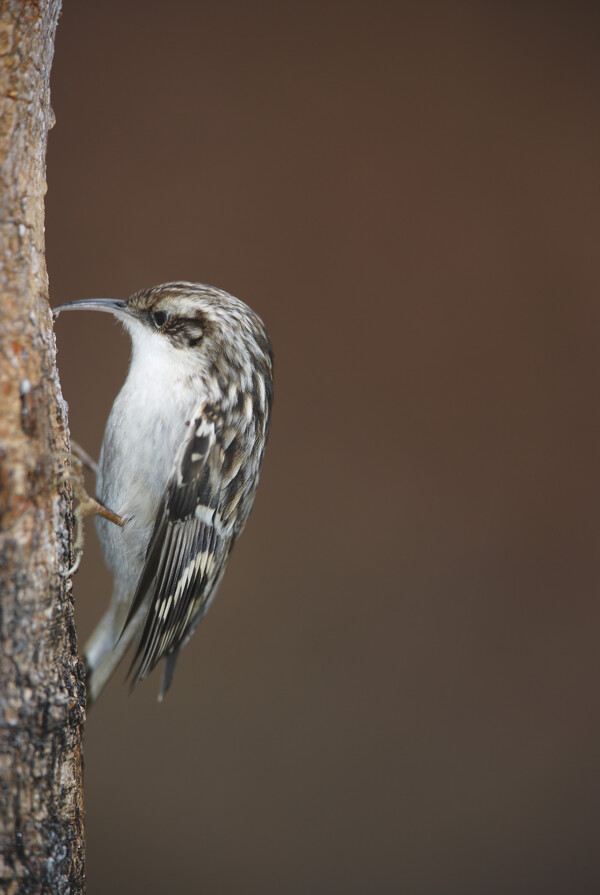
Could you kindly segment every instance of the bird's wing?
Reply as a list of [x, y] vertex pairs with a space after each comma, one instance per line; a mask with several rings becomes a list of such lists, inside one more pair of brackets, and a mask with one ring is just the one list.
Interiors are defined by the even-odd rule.
[[194, 624], [208, 607], [207, 602], [223, 568], [233, 542], [232, 526], [225, 526], [220, 515], [221, 498], [236, 471], [236, 439], [232, 432], [226, 438], [220, 427], [219, 413], [214, 408], [205, 406], [190, 423], [190, 434], [179, 455], [176, 469], [166, 487], [146, 554], [145, 562], [125, 626], [129, 623], [141, 605], [147, 600], [148, 608], [141, 636], [129, 672], [134, 684], [146, 677], [162, 656], [168, 657], [161, 697], [169, 685], [178, 652]]

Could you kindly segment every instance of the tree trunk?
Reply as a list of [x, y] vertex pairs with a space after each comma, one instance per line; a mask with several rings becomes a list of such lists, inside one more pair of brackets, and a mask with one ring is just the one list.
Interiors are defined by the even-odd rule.
[[49, 79], [60, 0], [0, 0], [0, 645], [0, 891], [8, 893], [79, 893], [84, 891], [84, 853], [81, 742], [85, 709], [84, 673], [78, 659], [70, 583], [57, 572], [70, 562], [71, 488], [60, 475], [67, 443], [65, 407], [58, 384], [44, 253], [45, 156], [48, 130], [54, 119], [49, 103]]

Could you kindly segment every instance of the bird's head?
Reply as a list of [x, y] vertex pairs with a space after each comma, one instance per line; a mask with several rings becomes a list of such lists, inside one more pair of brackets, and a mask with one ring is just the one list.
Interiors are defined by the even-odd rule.
[[272, 376], [272, 352], [267, 332], [260, 318], [242, 301], [219, 289], [205, 285], [186, 282], [172, 282], [136, 292], [126, 299], [85, 299], [64, 304], [54, 309], [54, 317], [67, 310], [95, 310], [111, 313], [124, 324], [132, 339], [134, 358], [143, 359], [144, 364], [163, 361], [187, 375], [200, 374], [217, 382], [220, 388], [229, 387], [233, 382], [245, 389], [251, 388], [251, 380], [257, 375], [264, 377], [269, 390]]

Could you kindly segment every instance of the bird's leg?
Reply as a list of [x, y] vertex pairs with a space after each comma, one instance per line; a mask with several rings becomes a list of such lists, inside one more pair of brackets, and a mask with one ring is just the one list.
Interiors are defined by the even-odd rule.
[[78, 442], [71, 440], [71, 454], [81, 461], [82, 465], [91, 471], [97, 476], [98, 472], [98, 464], [85, 450]]
[[84, 534], [83, 518], [89, 515], [96, 514], [121, 527], [125, 525], [126, 520], [109, 509], [86, 492], [82, 471], [84, 464], [97, 472], [97, 465], [81, 447], [74, 443], [72, 453], [66, 452], [59, 452], [70, 461], [70, 469], [63, 467], [62, 475], [70, 479], [73, 490], [73, 495], [77, 505], [74, 510], [75, 530], [75, 538], [74, 549], [76, 556], [74, 564], [65, 572], [61, 573], [63, 577], [72, 577], [78, 569], [82, 558], [85, 539]]

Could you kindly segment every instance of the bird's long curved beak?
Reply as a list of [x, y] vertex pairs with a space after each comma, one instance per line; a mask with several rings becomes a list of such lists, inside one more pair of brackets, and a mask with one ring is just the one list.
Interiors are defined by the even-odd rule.
[[123, 316], [131, 314], [127, 304], [124, 300], [105, 298], [99, 299], [84, 299], [66, 303], [53, 309], [52, 313], [55, 320], [62, 311], [71, 310], [93, 310], [106, 312], [122, 318]]

